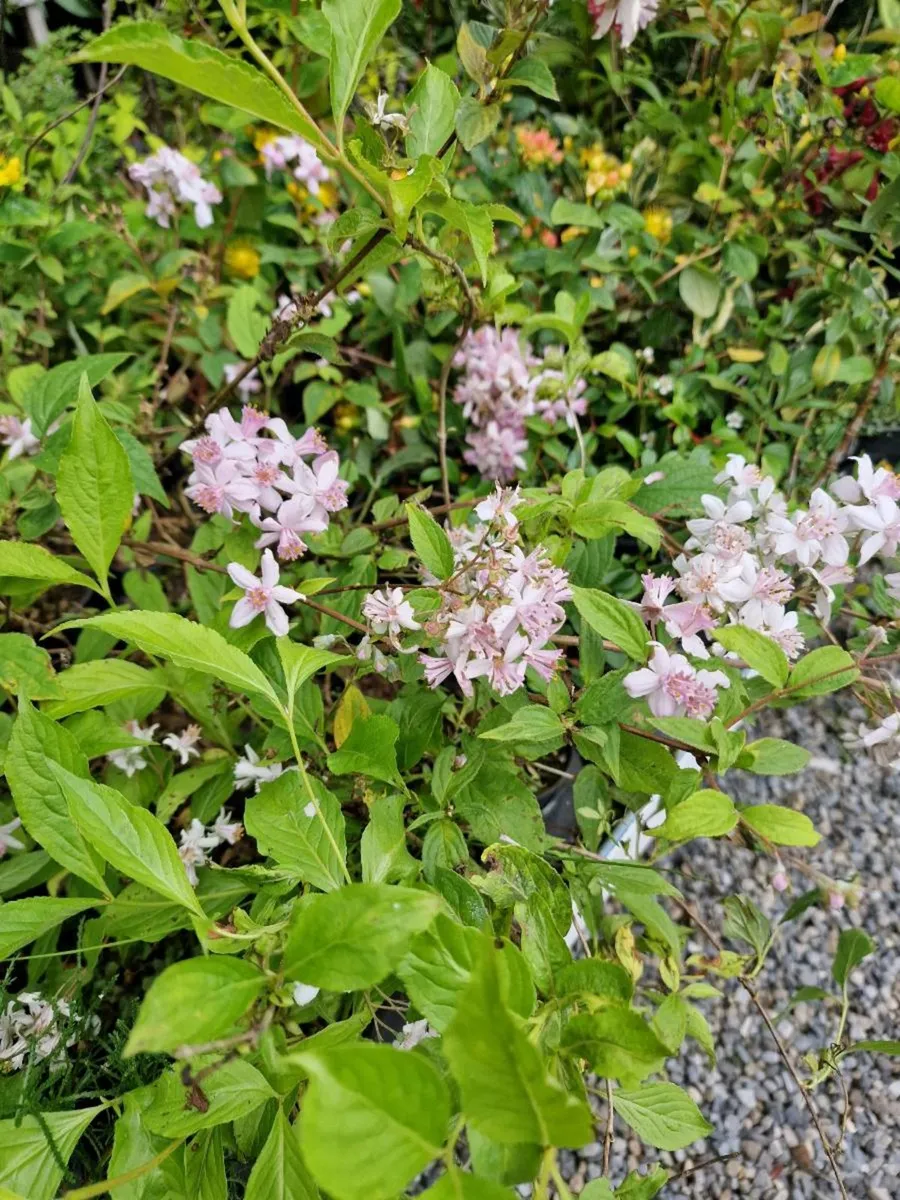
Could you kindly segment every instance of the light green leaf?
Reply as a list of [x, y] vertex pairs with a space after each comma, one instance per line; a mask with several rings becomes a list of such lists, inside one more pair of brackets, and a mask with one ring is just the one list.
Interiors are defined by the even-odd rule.
[[0, 689], [14, 695], [21, 692], [32, 700], [48, 700], [60, 695], [60, 686], [47, 651], [36, 645], [31, 637], [23, 633], [0, 633]]
[[273, 781], [263, 784], [258, 793], [247, 800], [244, 817], [247, 832], [256, 839], [259, 851], [293, 872], [302, 880], [323, 891], [330, 891], [340, 887], [344, 880], [343, 864], [346, 858], [345, 825], [341, 805], [319, 780], [309, 777], [315, 796], [311, 799], [297, 770], [287, 770]]
[[620, 1090], [615, 1093], [615, 1109], [635, 1131], [644, 1142], [656, 1148], [671, 1151], [681, 1149], [708, 1135], [713, 1128], [703, 1117], [695, 1103], [682, 1089], [671, 1083], [659, 1083], [645, 1086], [632, 1091]]
[[573, 587], [573, 592], [575, 607], [584, 621], [603, 638], [612, 642], [637, 663], [645, 663], [648, 654], [649, 637], [643, 622], [637, 612], [622, 601], [602, 590]]
[[143, 1000], [125, 1049], [126, 1056], [144, 1052], [170, 1052], [181, 1046], [206, 1042], [223, 1036], [231, 1031], [266, 984], [265, 976], [251, 963], [233, 957], [209, 956], [173, 963], [154, 979]]
[[664, 823], [647, 831], [652, 836], [674, 841], [687, 840], [698, 837], [714, 837], [721, 836], [731, 831], [738, 822], [738, 814], [729, 796], [715, 789], [701, 789], [670, 810]]
[[837, 950], [832, 965], [832, 974], [836, 983], [843, 988], [847, 984], [851, 971], [876, 950], [876, 944], [872, 938], [861, 929], [844, 929], [839, 937]]
[[441, 69], [429, 63], [417, 81], [408, 98], [409, 115], [406, 148], [408, 156], [415, 161], [422, 154], [436, 155], [453, 132], [456, 109], [459, 102], [459, 92], [453, 80]]
[[126, 273], [112, 280], [108, 287], [105, 299], [100, 311], [101, 315], [107, 315], [124, 302], [143, 291], [150, 289], [153, 285], [152, 281], [143, 273]]
[[533, 704], [524, 706], [516, 710], [509, 721], [502, 725], [479, 734], [480, 739], [487, 740], [517, 743], [540, 742], [564, 737], [565, 729], [559, 717], [550, 709], [541, 705]]
[[[337, 1200], [391, 1200], [442, 1151], [450, 1116], [450, 1101], [447, 1088], [436, 1068], [424, 1056], [378, 1045], [355, 1045], [300, 1056], [309, 1071], [311, 1082], [303, 1104], [299, 1125], [303, 1154], [315, 1179]], [[342, 1136], [335, 1138], [334, 1131], [339, 1128]]]
[[[560, 196], [554, 203], [550, 216], [550, 223], [554, 225], [572, 225], [598, 229], [605, 228], [609, 222], [602, 212], [589, 204], [573, 202]], [[617, 376], [621, 375], [620, 382], [628, 378], [629, 364], [614, 352], [608, 352], [623, 365], [616, 368]], [[595, 370], [603, 370], [602, 366], [592, 359], [591, 367]]]
[[42, 438], [49, 427], [78, 397], [82, 375], [86, 374], [91, 388], [95, 386], [131, 357], [131, 353], [105, 353], [93, 355], [84, 355], [70, 362], [59, 364], [42, 375], [29, 387], [24, 399], [24, 407], [31, 417], [34, 433]]
[[184, 1156], [184, 1194], [194, 1200], [228, 1200], [228, 1185], [225, 1172], [222, 1129], [216, 1128], [201, 1131], [193, 1139]]
[[276, 639], [276, 645], [285, 676], [285, 684], [288, 696], [293, 696], [299, 687], [320, 670], [332, 669], [340, 665], [354, 661], [353, 656], [337, 654], [330, 651], [303, 645], [285, 636]]
[[422, 156], [413, 170], [397, 179], [388, 179], [388, 187], [392, 204], [392, 225], [398, 238], [403, 239], [407, 233], [410, 217], [415, 207], [434, 185], [446, 187], [439, 160], [429, 156]]
[[616, 1004], [576, 1016], [568, 1022], [563, 1031], [562, 1045], [568, 1052], [589, 1062], [592, 1070], [601, 1077], [619, 1079], [634, 1085], [661, 1068], [669, 1052], [645, 1019], [632, 1009]]
[[278, 127], [301, 135], [318, 147], [322, 147], [322, 138], [316, 126], [302, 115], [260, 71], [235, 56], [223, 52], [202, 42], [183, 39], [170, 32], [161, 23], [146, 21], [126, 22], [118, 24], [89, 43], [76, 57], [81, 60], [119, 63], [137, 66]]
[[107, 574], [124, 532], [130, 523], [135, 491], [127, 455], [93, 399], [87, 379], [83, 377], [72, 427], [72, 435], [58, 467], [56, 497], [64, 520], [77, 546], [92, 568], [108, 599]]
[[789, 701], [793, 704], [812, 697], [826, 694], [847, 686], [858, 678], [860, 672], [849, 653], [835, 646], [825, 646], [808, 653], [794, 665], [788, 681]]
[[144, 1124], [150, 1131], [170, 1138], [185, 1137], [204, 1129], [214, 1127], [246, 1116], [275, 1095], [263, 1075], [245, 1060], [237, 1059], [219, 1066], [204, 1079], [202, 1089], [209, 1106], [203, 1111], [189, 1104], [190, 1092], [181, 1081], [181, 1067], [176, 1068], [160, 1077], [154, 1085], [154, 1099], [144, 1113]]
[[21, 542], [0, 541], [0, 594], [9, 594], [4, 588], [4, 579], [35, 581], [47, 587], [57, 584], [68, 584], [87, 587], [96, 592], [101, 590], [90, 577], [70, 566], [64, 561], [39, 545]]
[[757, 774], [768, 775], [787, 775], [803, 770], [809, 762], [810, 756], [809, 752], [796, 744], [777, 738], [761, 738], [744, 746], [737, 762], [739, 767]]
[[277, 705], [278, 697], [267, 677], [245, 653], [228, 643], [221, 635], [210, 629], [172, 613], [132, 611], [117, 611], [66, 623], [62, 628], [95, 627], [115, 638], [132, 643], [149, 655], [168, 658], [177, 666], [198, 671], [211, 676], [237, 691], [265, 696]]
[[401, 0], [324, 0], [322, 10], [331, 28], [330, 71], [330, 90], [332, 114], [338, 133], [338, 143], [342, 145], [341, 128], [362, 75], [387, 30], [400, 12]]
[[69, 1112], [43, 1112], [40, 1120], [32, 1115], [0, 1121], [0, 1184], [28, 1200], [54, 1200], [63, 1181], [64, 1170], [81, 1136], [95, 1118], [107, 1105], [102, 1104]]
[[842, 1051], [842, 1055], [864, 1051], [876, 1053], [883, 1053], [893, 1057], [900, 1056], [900, 1040], [884, 1039], [869, 1039], [852, 1044]]
[[317, 1200], [318, 1191], [310, 1176], [300, 1150], [298, 1126], [291, 1126], [279, 1106], [266, 1142], [251, 1172], [246, 1189], [245, 1200]]
[[52, 769], [55, 763], [85, 779], [90, 777], [89, 763], [70, 733], [22, 699], [6, 755], [5, 771], [18, 813], [26, 830], [54, 860], [105, 894], [108, 890], [102, 874], [103, 861], [84, 840], [71, 819], [66, 798]]
[[227, 307], [226, 325], [229, 337], [238, 353], [247, 361], [255, 357], [268, 328], [269, 321], [258, 309], [260, 294], [254, 286], [245, 285], [237, 288], [230, 298]]
[[490, 1180], [465, 1173], [455, 1168], [452, 1168], [421, 1196], [421, 1200], [516, 1200], [516, 1193]]
[[590, 539], [602, 537], [613, 530], [619, 529], [642, 541], [654, 551], [658, 550], [661, 536], [660, 529], [655, 520], [626, 503], [618, 500], [599, 500], [578, 505], [571, 518], [571, 528], [581, 536]]
[[739, 625], [734, 625], [714, 630], [713, 636], [725, 649], [738, 655], [750, 668], [754, 670], [775, 688], [782, 688], [787, 681], [790, 671], [788, 660], [782, 648], [770, 637], [758, 631]]
[[295, 909], [284, 954], [283, 971], [288, 979], [335, 991], [350, 991], [373, 986], [395, 969], [407, 952], [411, 938], [430, 924], [441, 906], [440, 898], [432, 893], [383, 884], [351, 884], [331, 893], [306, 897]]
[[820, 835], [816, 832], [810, 819], [805, 814], [777, 805], [760, 805], [743, 809], [740, 814], [741, 819], [759, 834], [778, 845], [797, 846], [814, 846], [820, 841]]
[[65, 920], [97, 905], [99, 901], [93, 898], [73, 899], [40, 896], [32, 898], [7, 902], [0, 905], [0, 960], [7, 958]]
[[399, 794], [384, 796], [376, 796], [369, 804], [369, 819], [360, 841], [360, 854], [363, 883], [411, 883], [418, 875], [422, 864], [409, 853], [406, 844], [406, 827], [404, 819], [405, 798]]
[[553, 75], [546, 63], [539, 59], [532, 57], [520, 61], [504, 79], [505, 84], [524, 87], [545, 98], [553, 100], [559, 99]]
[[426, 568], [439, 579], [444, 580], [452, 575], [454, 567], [454, 554], [446, 533], [431, 514], [419, 505], [410, 503], [406, 505], [406, 513], [409, 521], [410, 537], [416, 553]]
[[207, 919], [189, 883], [171, 834], [153, 814], [131, 803], [118, 791], [89, 779], [80, 778], [52, 762], [50, 767], [63, 789], [73, 820], [84, 837], [116, 870], [187, 909], [202, 921]]
[[464, 148], [469, 151], [489, 137], [498, 128], [502, 107], [498, 104], [484, 105], [473, 97], [468, 96], [463, 98], [457, 109], [455, 124], [457, 135]]
[[328, 756], [328, 768], [334, 775], [358, 774], [389, 783], [399, 782], [396, 754], [396, 742], [399, 735], [399, 728], [393, 719], [385, 715], [373, 715], [361, 720], [355, 720], [350, 733], [339, 750]]
[[463, 1110], [471, 1127], [500, 1143], [532, 1142], [544, 1146], [578, 1147], [593, 1137], [593, 1122], [589, 1108], [583, 1100], [568, 1091], [549, 1075], [539, 1049], [531, 1042], [505, 1003], [495, 950], [486, 937], [471, 981], [457, 1004], [456, 1014], [444, 1035], [443, 1050], [460, 1090]]
[[682, 300], [695, 316], [705, 319], [713, 317], [718, 310], [720, 293], [720, 288], [717, 276], [703, 266], [691, 266], [680, 272], [679, 279], [679, 290]]
[[156, 708], [165, 697], [166, 689], [157, 673], [120, 658], [108, 658], [73, 664], [59, 676], [60, 696], [44, 706], [43, 711], [52, 718], [59, 719], [91, 708], [105, 706], [126, 698], [145, 698], [151, 708]]

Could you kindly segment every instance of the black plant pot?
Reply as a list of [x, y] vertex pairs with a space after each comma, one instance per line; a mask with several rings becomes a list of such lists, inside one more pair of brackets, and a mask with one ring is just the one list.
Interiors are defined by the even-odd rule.
[[[539, 794], [538, 799], [548, 833], [565, 840], [572, 840], [578, 835], [578, 825], [575, 811], [574, 796], [574, 779], [560, 777], [554, 785]], [[566, 765], [566, 771], [573, 776], [577, 775], [584, 764], [577, 751], [573, 750]]]

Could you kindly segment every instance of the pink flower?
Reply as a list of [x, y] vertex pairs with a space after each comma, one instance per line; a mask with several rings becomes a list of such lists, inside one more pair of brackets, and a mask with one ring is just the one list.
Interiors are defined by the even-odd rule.
[[[259, 377], [258, 370], [254, 367], [249, 373], [244, 376], [236, 386], [239, 393], [245, 397], [259, 392], [263, 386]], [[231, 384], [241, 373], [247, 364], [239, 363], [226, 364], [224, 368], [224, 376], [226, 383]]]
[[185, 494], [207, 513], [212, 514], [220, 513], [231, 520], [234, 510], [247, 511], [255, 501], [256, 489], [241, 472], [238, 463], [233, 460], [225, 459], [212, 468], [204, 464], [199, 464], [189, 478]]
[[281, 605], [292, 603], [302, 598], [299, 592], [279, 584], [280, 570], [271, 550], [265, 549], [261, 561], [261, 580], [256, 578], [252, 573], [238, 563], [229, 564], [228, 573], [234, 583], [245, 591], [245, 596], [236, 603], [229, 622], [232, 628], [244, 627], [259, 615], [264, 613], [266, 625], [275, 636], [286, 636], [289, 626], [288, 617]]
[[213, 223], [212, 206], [221, 202], [222, 196], [219, 190], [202, 176], [199, 167], [178, 151], [163, 145], [159, 150], [142, 161], [133, 163], [128, 170], [130, 178], [145, 188], [148, 194], [147, 217], [155, 220], [162, 227], [169, 228], [169, 218], [176, 213], [176, 200], [192, 204], [197, 225], [203, 229]]
[[831, 487], [832, 493], [844, 503], [853, 505], [858, 504], [864, 499], [872, 503], [881, 498], [896, 500], [900, 498], [900, 478], [892, 471], [884, 467], [874, 468], [871, 459], [867, 454], [855, 459], [857, 466], [857, 478], [845, 476], [836, 481]]
[[310, 497], [327, 512], [336, 512], [347, 506], [347, 483], [338, 477], [340, 464], [338, 455], [334, 452], [328, 452], [315, 459], [311, 465], [301, 462], [295, 463], [293, 479], [289, 489], [295, 494], [302, 494]]
[[663, 618], [665, 601], [675, 588], [676, 582], [670, 575], [655, 577], [649, 572], [640, 577], [644, 590], [640, 605], [641, 616], [648, 623], [655, 623]]
[[834, 500], [821, 489], [816, 489], [812, 495], [808, 512], [796, 511], [791, 518], [776, 515], [770, 518], [770, 526], [775, 533], [775, 552], [800, 565], [807, 566], [815, 565], [820, 558], [830, 565], [837, 566], [842, 565], [848, 560], [849, 546], [843, 533], [848, 523], [847, 511], [838, 508]]
[[623, 48], [629, 48], [639, 31], [644, 29], [656, 17], [659, 0], [587, 0], [588, 11], [594, 22], [593, 39], [600, 39], [614, 27], [619, 35]]
[[515, 507], [521, 503], [519, 485], [514, 489], [503, 488], [498, 481], [495, 485], [495, 492], [475, 506], [475, 512], [480, 520], [489, 523], [502, 518], [507, 528], [513, 530], [517, 529], [518, 521], [514, 514]]
[[33, 434], [31, 421], [28, 417], [23, 421], [11, 415], [0, 416], [0, 444], [8, 447], [7, 461], [12, 461], [22, 455], [33, 455], [40, 448], [40, 439]]
[[699, 634], [717, 627], [717, 621], [705, 604], [686, 601], [665, 607], [664, 620], [666, 630], [672, 638], [679, 639], [685, 652], [704, 659], [709, 657], [709, 653]]
[[623, 681], [625, 689], [632, 698], [646, 698], [651, 712], [658, 717], [684, 715], [706, 718], [713, 712], [717, 699], [717, 688], [730, 686], [727, 676], [721, 671], [696, 670], [682, 655], [671, 654], [660, 643], [652, 643], [654, 650], [647, 667], [628, 674]]
[[376, 634], [389, 634], [392, 639], [396, 638], [403, 629], [411, 631], [419, 630], [421, 626], [415, 619], [411, 604], [405, 599], [401, 588], [397, 587], [393, 589], [377, 590], [367, 596], [362, 607], [362, 612]]
[[771, 882], [773, 887], [776, 892], [782, 893], [788, 889], [789, 885], [789, 881], [787, 875], [783, 870], [780, 869], [773, 874]]

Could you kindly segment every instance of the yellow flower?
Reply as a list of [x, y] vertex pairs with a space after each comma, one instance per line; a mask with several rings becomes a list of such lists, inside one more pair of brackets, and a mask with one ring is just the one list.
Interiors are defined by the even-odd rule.
[[639, 253], [639, 248], [633, 245], [628, 248], [628, 257], [633, 258], [637, 257]]
[[274, 130], [265, 128], [261, 128], [254, 131], [253, 136], [253, 145], [258, 152], [266, 145], [275, 140], [280, 135]]
[[836, 46], [832, 57], [834, 62], [839, 64], [845, 61], [847, 54], [847, 48], [845, 44], [841, 43]]
[[295, 200], [299, 202], [308, 196], [307, 190], [294, 180], [289, 180], [286, 185], [286, 189], [291, 197]]
[[233, 243], [226, 248], [224, 256], [224, 264], [229, 274], [245, 279], [254, 279], [259, 272], [260, 266], [260, 254], [253, 248], [245, 244]]
[[324, 182], [319, 185], [318, 199], [324, 208], [329, 209], [335, 206], [339, 198], [338, 190], [335, 185], [329, 182]]
[[10, 186], [18, 182], [22, 177], [21, 160], [16, 156], [7, 159], [4, 155], [0, 155], [0, 187]]
[[582, 236], [588, 232], [588, 228], [580, 226], [574, 225], [568, 227], [561, 232], [560, 239], [563, 244]]
[[666, 244], [670, 240], [673, 227], [671, 215], [664, 209], [660, 207], [651, 207], [644, 210], [643, 214], [644, 228], [649, 235], [662, 244]]

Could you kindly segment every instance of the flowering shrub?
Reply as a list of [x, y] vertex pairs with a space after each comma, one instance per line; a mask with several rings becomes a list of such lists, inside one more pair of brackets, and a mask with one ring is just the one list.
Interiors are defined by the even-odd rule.
[[[830, 878], [810, 852], [820, 836], [802, 810], [742, 800], [741, 778], [803, 771], [807, 750], [765, 733], [764, 714], [851, 688], [871, 716], [846, 749], [900, 765], [900, 725], [891, 673], [900, 635], [900, 480], [869, 440], [892, 411], [899, 327], [891, 256], [898, 232], [897, 55], [890, 27], [837, 41], [819, 12], [791, 19], [765, 5], [715, 6], [703, 18], [654, 3], [491, 4], [457, 29], [397, 0], [340, 0], [253, 8], [223, 0], [220, 13], [177, 4], [88, 38], [58, 33], [0, 88], [0, 254], [9, 273], [0, 301], [0, 597], [0, 954], [0, 1191], [33, 1200], [100, 1195], [385, 1200], [407, 1194], [492, 1200], [573, 1195], [560, 1151], [604, 1141], [603, 1176], [580, 1192], [588, 1200], [650, 1200], [678, 1172], [671, 1155], [717, 1136], [700, 1107], [666, 1075], [688, 1038], [715, 1053], [703, 1008], [741, 986], [784, 1056], [841, 1195], [841, 1158], [819, 1121], [849, 1054], [899, 1052], [896, 1040], [853, 1043], [846, 1033], [857, 967], [876, 947], [845, 919], [863, 882]], [[757, 985], [774, 945], [816, 903], [840, 926], [831, 993], [821, 989], [822, 1048], [800, 1060], [782, 1040]], [[702, 837], [731, 858], [766, 856], [776, 894], [810, 881], [773, 924], [743, 895], [726, 896], [707, 914], [668, 875], [664, 857]], [[82, 105], [67, 58], [100, 65], [96, 92]], [[642, 1144], [636, 1173], [610, 1151], [625, 1126]], [[549, 815], [550, 787], [562, 783], [565, 809]]]

